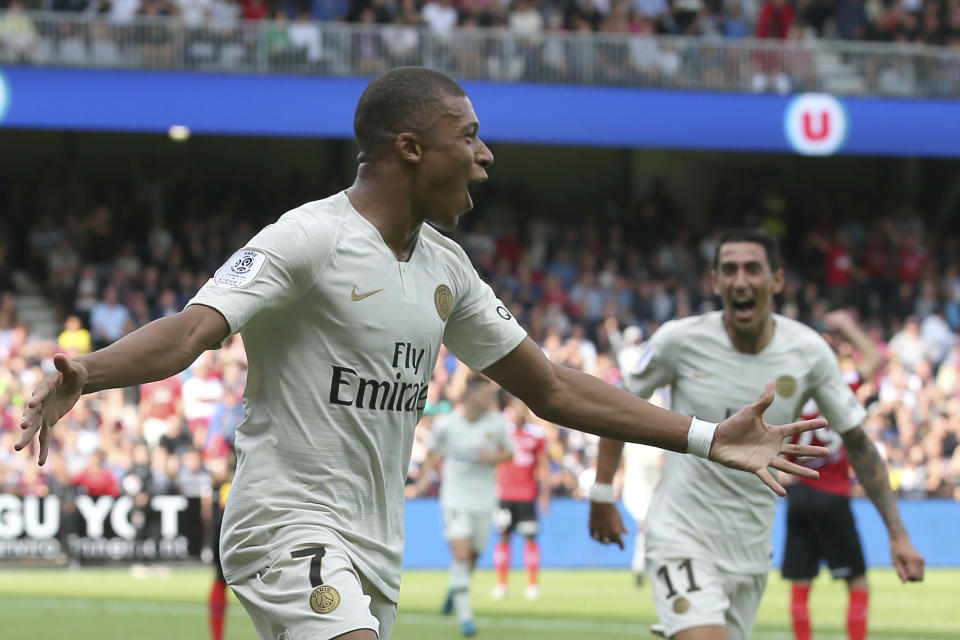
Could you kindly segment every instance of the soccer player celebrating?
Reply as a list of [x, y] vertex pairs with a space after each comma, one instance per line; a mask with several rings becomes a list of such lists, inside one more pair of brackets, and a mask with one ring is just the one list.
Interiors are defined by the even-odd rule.
[[[723, 310], [665, 323], [651, 338], [634, 371], [624, 376], [625, 387], [646, 398], [658, 388], [670, 384], [673, 409], [712, 419], [721, 419], [767, 384], [764, 398], [769, 414], [782, 421], [796, 418], [809, 398], [814, 398], [835, 432], [841, 435], [857, 475], [887, 526], [894, 565], [902, 581], [923, 579], [924, 560], [910, 541], [888, 482], [886, 465], [859, 424], [866, 414], [841, 376], [835, 356], [824, 340], [812, 329], [772, 312], [773, 296], [783, 288], [784, 277], [776, 241], [760, 230], [740, 229], [727, 232], [718, 242], [713, 275], [714, 287], [723, 302]], [[667, 453], [662, 477], [647, 514], [647, 564], [662, 632], [675, 640], [744, 640], [749, 639], [768, 573], [775, 502], [772, 493], [759, 491], [757, 478], [702, 463], [694, 457]], [[596, 484], [591, 489], [590, 534], [603, 543], [616, 542], [622, 547], [623, 526], [609, 486], [618, 465], [622, 444], [605, 438], [600, 445]]]
[[464, 393], [462, 410], [456, 411], [437, 422], [432, 442], [416, 486], [416, 493], [423, 493], [442, 456], [443, 466], [440, 496], [444, 525], [444, 534], [450, 546], [452, 559], [449, 576], [449, 600], [456, 611], [463, 636], [475, 636], [476, 630], [469, 594], [471, 574], [488, 540], [495, 507], [495, 466], [513, 457], [513, 451], [505, 419], [493, 406], [496, 387], [483, 377], [469, 379]]
[[83, 393], [163, 379], [188, 367], [203, 351], [221, 346], [230, 335], [241, 332], [250, 365], [244, 397], [245, 420], [235, 433], [238, 464], [223, 518], [221, 554], [225, 577], [252, 619], [260, 637], [358, 640], [389, 639], [399, 596], [404, 524], [404, 488], [415, 428], [426, 402], [428, 384], [442, 343], [463, 362], [497, 382], [546, 420], [605, 436], [685, 452], [753, 473], [778, 494], [784, 492], [767, 465], [813, 478], [817, 474], [779, 456], [825, 454], [822, 448], [784, 443], [783, 438], [824, 425], [823, 419], [774, 427], [762, 420], [772, 392], [715, 425], [659, 408], [588, 375], [551, 363], [478, 275], [461, 247], [435, 229], [454, 229], [461, 214], [473, 207], [468, 185], [485, 179], [494, 156], [478, 136], [479, 122], [465, 91], [447, 75], [420, 68], [397, 68], [373, 79], [360, 97], [353, 122], [360, 153], [357, 178], [346, 191], [298, 207], [266, 227], [228, 260], [181, 312], [153, 321], [101, 350], [75, 359], [55, 355], [55, 370], [39, 383], [24, 408], [18, 451], [39, 439], [38, 462], [46, 461], [52, 429]]
[[[849, 501], [850, 486], [849, 463], [843, 438], [828, 427], [793, 437], [795, 442], [801, 438], [807, 443], [824, 446], [830, 450], [830, 456], [825, 458], [797, 458], [796, 462], [818, 470], [821, 476], [816, 480], [803, 478], [788, 488], [787, 501], [787, 534], [782, 571], [782, 576], [793, 582], [791, 593], [791, 618], [796, 640], [811, 640], [811, 631], [808, 598], [813, 578], [819, 573], [821, 560], [826, 559], [832, 577], [845, 580], [849, 592], [847, 627], [849, 640], [866, 640], [869, 592], [865, 562]], [[824, 327], [850, 343], [862, 355], [857, 365], [844, 371], [844, 380], [854, 392], [875, 374], [882, 363], [882, 359], [875, 345], [847, 311], [838, 310], [824, 316]], [[803, 417], [816, 417], [820, 411], [812, 398], [803, 409]]]
[[508, 579], [510, 563], [510, 535], [515, 531], [526, 537], [523, 557], [527, 575], [526, 599], [533, 600], [539, 597], [538, 577], [540, 562], [540, 550], [536, 538], [539, 529], [536, 501], [539, 497], [540, 511], [545, 512], [549, 506], [550, 493], [548, 483], [549, 465], [545, 435], [542, 429], [531, 421], [529, 409], [521, 401], [514, 399], [506, 409], [511, 417], [510, 433], [513, 444], [513, 455], [511, 460], [499, 466], [497, 478], [497, 492], [500, 507], [496, 517], [496, 524], [501, 536], [494, 552], [494, 564], [498, 581], [491, 595], [496, 601], [505, 598], [508, 592]]

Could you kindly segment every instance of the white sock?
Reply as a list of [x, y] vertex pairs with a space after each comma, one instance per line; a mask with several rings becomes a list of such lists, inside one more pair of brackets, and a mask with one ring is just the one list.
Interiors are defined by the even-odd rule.
[[454, 559], [450, 567], [449, 578], [449, 586], [452, 594], [454, 607], [460, 622], [474, 619], [471, 606], [469, 589], [470, 585], [470, 567], [468, 563], [455, 561]]
[[638, 532], [635, 539], [635, 548], [633, 558], [631, 564], [631, 569], [634, 574], [639, 574], [644, 571], [645, 557], [645, 536], [642, 527], [638, 527]]

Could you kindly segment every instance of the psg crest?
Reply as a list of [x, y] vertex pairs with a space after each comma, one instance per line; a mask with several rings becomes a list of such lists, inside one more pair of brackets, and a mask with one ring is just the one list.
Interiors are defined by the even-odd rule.
[[447, 285], [441, 284], [435, 289], [434, 300], [438, 314], [442, 321], [446, 321], [450, 313], [452, 305], [452, 291]]
[[327, 585], [322, 585], [315, 588], [311, 594], [310, 599], [310, 606], [317, 614], [326, 614], [331, 612], [337, 608], [340, 602], [340, 595], [334, 587]]

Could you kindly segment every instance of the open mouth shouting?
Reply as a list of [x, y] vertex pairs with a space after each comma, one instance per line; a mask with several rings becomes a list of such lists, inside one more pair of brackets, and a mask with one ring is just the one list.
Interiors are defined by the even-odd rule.
[[745, 323], [749, 322], [754, 318], [756, 306], [756, 300], [751, 297], [739, 297], [731, 299], [731, 303], [734, 319], [739, 323]]

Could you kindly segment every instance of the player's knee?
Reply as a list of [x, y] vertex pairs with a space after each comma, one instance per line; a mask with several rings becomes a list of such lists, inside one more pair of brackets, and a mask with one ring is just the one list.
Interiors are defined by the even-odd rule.
[[730, 640], [730, 637], [725, 627], [717, 625], [709, 625], [685, 629], [678, 632], [672, 636], [672, 640]]
[[854, 591], [864, 591], [869, 589], [869, 584], [865, 575], [861, 575], [857, 576], [853, 576], [847, 579], [847, 585], [849, 590]]
[[373, 630], [367, 629], [358, 629], [335, 637], [333, 640], [377, 640], [377, 635]]

